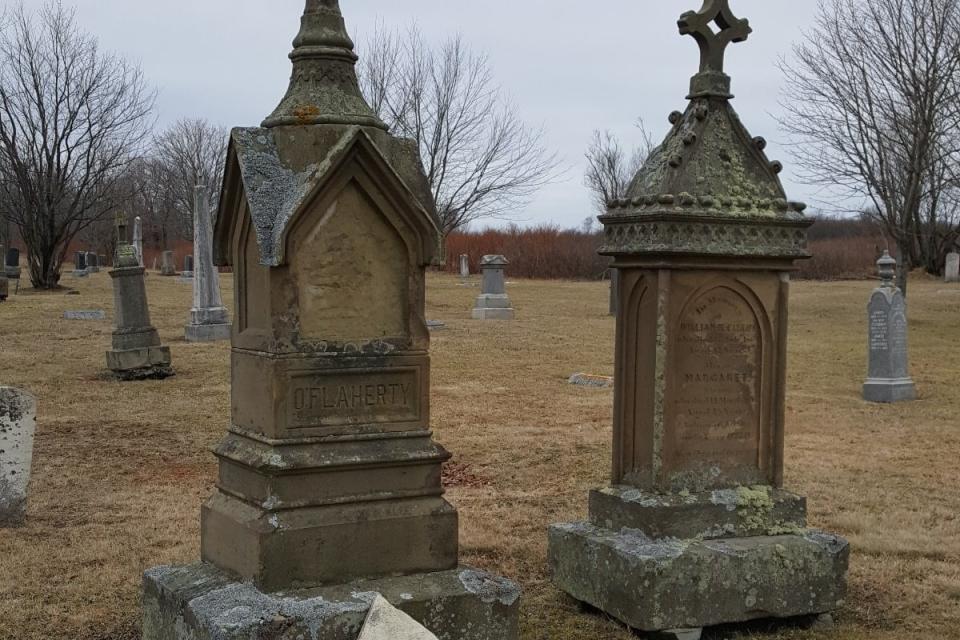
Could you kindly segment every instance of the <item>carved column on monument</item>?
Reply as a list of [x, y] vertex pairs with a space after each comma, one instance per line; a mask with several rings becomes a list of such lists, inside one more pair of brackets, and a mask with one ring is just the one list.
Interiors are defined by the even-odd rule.
[[308, 0], [292, 55], [294, 70], [288, 94], [262, 127], [232, 130], [214, 239], [215, 260], [234, 269], [236, 307], [232, 340], [232, 418], [228, 434], [216, 449], [220, 472], [216, 492], [202, 507], [200, 565], [152, 569], [145, 577], [143, 638], [149, 640], [183, 637], [225, 640], [275, 637], [261, 626], [283, 612], [283, 637], [356, 640], [374, 593], [380, 593], [443, 640], [515, 640], [520, 591], [512, 582], [458, 564], [458, 512], [444, 499], [440, 468], [451, 455], [433, 440], [430, 428], [430, 339], [425, 320], [425, 269], [438, 260], [440, 241], [436, 212], [414, 143], [391, 136], [360, 94], [354, 68], [357, 59], [336, 0]]
[[748, 22], [734, 17], [726, 0], [708, 0], [700, 11], [683, 14], [680, 33], [693, 35], [702, 48], [701, 71], [693, 78], [687, 111], [670, 114], [672, 130], [633, 180], [626, 198], [609, 203], [602, 254], [613, 258], [619, 274], [612, 486], [590, 493], [589, 521], [555, 525], [549, 531], [549, 559], [553, 580], [562, 590], [637, 629], [683, 639], [699, 638], [702, 627], [768, 617], [782, 618], [827, 614], [843, 603], [849, 550], [843, 538], [806, 528], [806, 499], [783, 490], [786, 347], [789, 277], [796, 260], [808, 258], [804, 204], [789, 202], [777, 175], [782, 167], [766, 158], [763, 139], [750, 137], [730, 104], [730, 78], [723, 71], [723, 49], [728, 43], [744, 41], [751, 32]]

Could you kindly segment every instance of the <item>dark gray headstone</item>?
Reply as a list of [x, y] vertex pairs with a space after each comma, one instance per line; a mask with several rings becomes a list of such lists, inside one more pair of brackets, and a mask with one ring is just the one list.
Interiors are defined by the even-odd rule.
[[882, 281], [881, 286], [874, 290], [868, 305], [869, 338], [868, 343], [869, 357], [868, 378], [863, 388], [864, 400], [885, 403], [913, 400], [916, 396], [915, 387], [909, 374], [908, 359], [908, 331], [906, 303], [901, 291], [893, 283], [897, 262], [886, 252], [878, 263]]
[[5, 262], [5, 266], [12, 267], [19, 267], [20, 257], [20, 252], [18, 248], [11, 247], [6, 251]]
[[79, 271], [83, 271], [87, 268], [86, 261], [86, 252], [76, 252], [74, 262], [75, 266], [75, 270]]
[[194, 259], [192, 255], [187, 255], [184, 259], [184, 271], [192, 273], [194, 270]]

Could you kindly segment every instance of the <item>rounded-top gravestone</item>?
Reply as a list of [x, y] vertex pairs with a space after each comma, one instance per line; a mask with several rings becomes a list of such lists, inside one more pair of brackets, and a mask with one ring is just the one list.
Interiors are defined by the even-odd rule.
[[916, 396], [915, 385], [909, 374], [908, 359], [908, 330], [906, 302], [900, 289], [894, 284], [897, 262], [886, 250], [877, 264], [882, 284], [872, 293], [868, 306], [868, 325], [869, 329], [868, 346], [868, 378], [863, 387], [863, 398], [869, 402], [888, 403], [914, 400]]

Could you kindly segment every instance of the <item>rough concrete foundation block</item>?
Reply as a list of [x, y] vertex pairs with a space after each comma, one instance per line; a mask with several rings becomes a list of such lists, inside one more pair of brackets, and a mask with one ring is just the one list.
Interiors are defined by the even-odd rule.
[[436, 635], [439, 640], [514, 640], [518, 639], [519, 587], [511, 581], [465, 567], [446, 572], [371, 580], [307, 590], [267, 594], [208, 564], [200, 563], [181, 567], [158, 567], [145, 572], [143, 589], [143, 640], [267, 640], [305, 638], [312, 640], [357, 640], [370, 608], [378, 594]]
[[164, 378], [174, 375], [171, 365], [171, 356], [169, 347], [163, 346], [157, 346], [139, 349], [107, 351], [106, 356], [107, 366], [117, 377], [123, 380], [139, 380], [153, 378]]
[[590, 495], [590, 520], [594, 525], [616, 531], [623, 529], [637, 530], [652, 538], [706, 539], [776, 535], [795, 532], [806, 528], [806, 502], [804, 498], [783, 490], [766, 487], [725, 489], [700, 493], [660, 494], [645, 492], [629, 486], [616, 486], [593, 491]]
[[892, 403], [916, 400], [916, 391], [914, 382], [909, 378], [905, 379], [870, 379], [863, 385], [863, 396], [866, 401], [878, 403]]
[[789, 618], [831, 612], [843, 604], [849, 555], [848, 543], [838, 536], [810, 530], [801, 535], [789, 535], [708, 540], [653, 539], [630, 529], [615, 532], [583, 522], [553, 525], [549, 531], [549, 564], [554, 583], [574, 598], [599, 609], [636, 629], [654, 633], [674, 629], [691, 629], [768, 618]]
[[185, 337], [188, 342], [212, 342], [217, 341], [230, 340], [232, 328], [232, 324], [216, 324], [212, 325], [186, 325], [185, 330]]

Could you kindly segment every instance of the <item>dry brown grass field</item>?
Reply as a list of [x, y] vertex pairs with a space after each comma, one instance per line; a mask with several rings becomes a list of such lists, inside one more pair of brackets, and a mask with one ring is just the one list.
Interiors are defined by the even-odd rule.
[[[0, 638], [7, 640], [125, 640], [138, 638], [140, 573], [151, 565], [194, 562], [199, 556], [199, 504], [212, 490], [216, 465], [209, 449], [222, 435], [229, 419], [228, 344], [190, 345], [182, 337], [190, 303], [190, 287], [174, 278], [148, 277], [153, 319], [172, 351], [178, 376], [163, 382], [117, 383], [102, 377], [112, 306], [109, 275], [102, 273], [85, 280], [64, 279], [81, 294], [26, 292], [0, 305], [0, 383], [28, 389], [39, 397], [39, 422], [27, 527], [0, 531]], [[797, 283], [793, 289], [788, 395], [787, 486], [809, 497], [811, 525], [848, 535], [853, 549], [848, 600], [833, 631], [818, 633], [787, 628], [766, 635], [772, 640], [883, 640], [960, 638], [960, 289], [920, 279], [911, 284], [910, 307], [912, 368], [921, 400], [896, 406], [872, 406], [861, 401], [858, 390], [865, 372], [865, 306], [871, 282]], [[510, 288], [518, 320], [481, 323], [468, 319], [477, 288], [461, 286], [457, 278], [430, 275], [428, 318], [445, 321], [449, 329], [434, 334], [432, 403], [435, 433], [472, 480], [449, 488], [448, 497], [460, 510], [463, 561], [519, 579], [525, 589], [521, 631], [524, 640], [619, 640], [634, 637], [609, 619], [585, 612], [550, 585], [545, 569], [546, 524], [585, 516], [588, 489], [606, 483], [611, 435], [612, 391], [572, 387], [565, 382], [573, 372], [613, 374], [613, 321], [606, 313], [607, 287], [598, 283], [515, 281]], [[108, 322], [63, 321], [64, 309], [107, 309]], [[230, 304], [230, 277], [222, 283]]]

